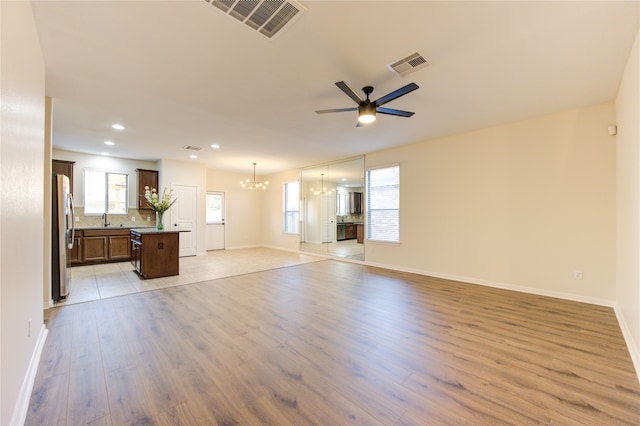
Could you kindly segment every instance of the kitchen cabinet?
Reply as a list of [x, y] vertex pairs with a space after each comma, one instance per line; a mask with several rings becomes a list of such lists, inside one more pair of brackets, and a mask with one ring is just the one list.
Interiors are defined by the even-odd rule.
[[356, 234], [356, 225], [352, 223], [346, 223], [345, 226], [345, 239], [349, 240], [351, 239], [355, 239], [357, 235]]
[[159, 175], [157, 170], [141, 169], [136, 169], [137, 175], [137, 210], [152, 210], [144, 197], [145, 193], [145, 186], [158, 189]]
[[359, 223], [357, 224], [356, 225], [356, 231], [357, 243], [359, 244], [363, 244], [364, 242], [364, 224]]
[[351, 214], [362, 214], [362, 192], [350, 192], [349, 195], [349, 210]]
[[67, 249], [67, 257], [70, 265], [74, 265], [81, 264], [83, 260], [82, 255], [81, 247], [83, 236], [83, 231], [80, 230], [76, 230], [72, 249]]
[[81, 264], [88, 264], [105, 262], [126, 261], [130, 259], [130, 247], [129, 240], [130, 234], [129, 229], [103, 229], [98, 230], [83, 230], [83, 236], [77, 244], [82, 254]]
[[147, 229], [131, 229], [131, 262], [134, 269], [141, 277], [147, 279], [178, 275], [179, 273], [179, 231]]
[[70, 191], [73, 195], [73, 172], [75, 161], [69, 161], [52, 159], [52, 172], [53, 176], [60, 174], [66, 175], [69, 179]]

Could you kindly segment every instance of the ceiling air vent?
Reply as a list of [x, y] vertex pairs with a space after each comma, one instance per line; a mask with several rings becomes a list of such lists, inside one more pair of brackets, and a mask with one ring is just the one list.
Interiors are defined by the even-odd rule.
[[197, 146], [185, 145], [187, 146], [183, 146], [183, 149], [188, 150], [199, 151], [203, 148]]
[[391, 64], [387, 65], [390, 70], [396, 74], [403, 76], [416, 71], [425, 67], [429, 65], [426, 59], [419, 53], [415, 53], [408, 56]]
[[229, 15], [235, 18], [266, 37], [270, 39], [272, 38], [301, 15], [305, 11], [304, 7], [295, 1], [291, 0], [204, 0]]

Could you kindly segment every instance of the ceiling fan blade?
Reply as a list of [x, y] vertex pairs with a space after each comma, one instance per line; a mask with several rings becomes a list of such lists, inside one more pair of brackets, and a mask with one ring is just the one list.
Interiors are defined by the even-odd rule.
[[410, 117], [414, 115], [416, 113], [407, 111], [385, 108], [378, 107], [376, 110], [378, 113], [397, 116], [406, 117]]
[[359, 105], [364, 100], [359, 97], [359, 96], [346, 82], [343, 81], [337, 82], [334, 84], [339, 88], [352, 99]]
[[316, 110], [315, 112], [318, 114], [330, 113], [339, 112], [354, 111], [358, 110], [358, 107], [352, 107], [350, 108], [328, 109], [326, 110]]
[[418, 89], [419, 87], [416, 83], [411, 83], [407, 85], [388, 94], [373, 102], [378, 106], [382, 106], [384, 104]]

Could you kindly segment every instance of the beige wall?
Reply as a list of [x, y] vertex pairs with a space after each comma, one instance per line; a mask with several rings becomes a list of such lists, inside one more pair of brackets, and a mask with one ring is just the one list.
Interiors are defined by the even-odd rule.
[[[225, 245], [227, 249], [234, 249], [260, 246], [262, 242], [262, 232], [265, 222], [262, 216], [263, 200], [267, 194], [271, 194], [275, 190], [274, 185], [270, 184], [267, 190], [254, 191], [241, 188], [240, 181], [252, 177], [253, 170], [248, 166], [246, 174], [233, 173], [219, 170], [207, 169], [206, 174], [206, 189], [210, 191], [219, 191], [225, 193]], [[257, 176], [258, 181], [263, 177]], [[269, 226], [273, 225], [269, 221]]]
[[[163, 159], [159, 161], [159, 192], [162, 192], [164, 188], [171, 189], [172, 185], [176, 185], [195, 186], [197, 193], [196, 209], [197, 213], [195, 234], [196, 238], [196, 251], [197, 255], [202, 255], [206, 254], [205, 236], [205, 205], [206, 183], [206, 169], [204, 165], [197, 163]], [[170, 217], [165, 220], [165, 227], [171, 219]]]
[[[366, 160], [366, 168], [397, 162], [401, 168], [401, 245], [366, 244], [366, 262], [472, 282], [612, 304], [615, 297], [615, 139], [607, 134], [607, 126], [615, 121], [614, 103], [607, 103], [449, 137], [368, 154]], [[583, 280], [574, 279], [575, 270], [583, 271]]]
[[[366, 154], [366, 168], [397, 163], [401, 165], [401, 244], [366, 243], [365, 261], [370, 264], [470, 282], [580, 300], [613, 306], [615, 301], [615, 137], [608, 135], [607, 126], [615, 122], [615, 105], [611, 102], [458, 135]], [[279, 236], [281, 225], [281, 194], [269, 193], [265, 199], [263, 245], [290, 249], [294, 243]], [[582, 271], [583, 279], [574, 278], [575, 271]]]
[[266, 245], [277, 248], [289, 250], [299, 250], [300, 244], [300, 238], [298, 234], [285, 234], [283, 231], [283, 184], [298, 181], [300, 177], [300, 171], [296, 169], [274, 174], [267, 177], [270, 183], [270, 189], [265, 192], [262, 213], [262, 219], [267, 226], [263, 226], [262, 238]]
[[41, 347], [46, 335], [43, 319], [42, 295], [44, 254], [43, 221], [45, 217], [44, 200], [44, 174], [45, 68], [34, 23], [30, 2], [0, 2], [1, 53], [0, 90], [1, 115], [0, 202], [0, 425], [22, 424], [24, 417]]
[[618, 317], [638, 373], [640, 370], [640, 310], [640, 64], [639, 36], [637, 35], [625, 70], [616, 101], [618, 132], [617, 137], [617, 192], [617, 273], [616, 296]]

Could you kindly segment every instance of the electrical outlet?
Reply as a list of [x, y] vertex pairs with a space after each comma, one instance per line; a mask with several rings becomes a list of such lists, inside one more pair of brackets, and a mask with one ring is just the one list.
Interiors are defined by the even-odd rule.
[[147, 216], [147, 221], [150, 221], [151, 220], [150, 216]]
[[75, 222], [79, 222], [80, 220], [79, 216], [75, 216]]
[[581, 271], [575, 271], [574, 274], [574, 278], [577, 280], [582, 280], [583, 278], [583, 272]]
[[132, 216], [131, 219], [132, 222], [135, 222], [135, 216]]

